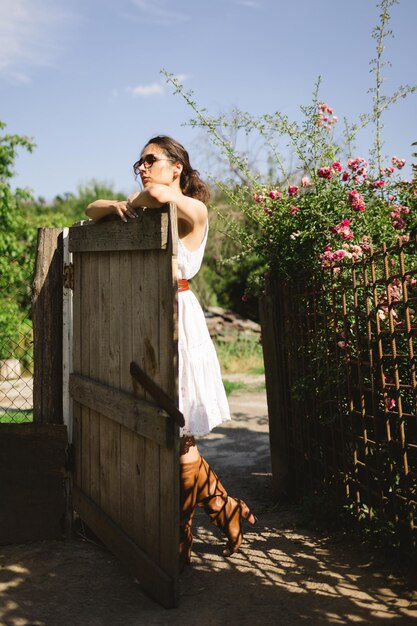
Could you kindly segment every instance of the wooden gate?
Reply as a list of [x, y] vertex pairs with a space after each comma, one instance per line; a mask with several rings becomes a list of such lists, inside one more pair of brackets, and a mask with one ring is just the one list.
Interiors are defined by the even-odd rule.
[[178, 605], [179, 479], [178, 450], [178, 427], [182, 417], [177, 408], [177, 387], [176, 254], [177, 238], [175, 205], [156, 210], [142, 210], [136, 219], [126, 223], [116, 218], [69, 228], [69, 248], [73, 253], [73, 372], [70, 377], [70, 392], [74, 401], [74, 440], [75, 470], [73, 488], [73, 506], [83, 520], [129, 568], [150, 595], [167, 608]]

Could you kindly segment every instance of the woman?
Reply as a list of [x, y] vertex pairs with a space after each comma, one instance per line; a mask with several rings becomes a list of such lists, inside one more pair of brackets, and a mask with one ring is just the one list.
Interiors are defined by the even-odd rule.
[[181, 429], [180, 450], [181, 497], [180, 514], [180, 558], [183, 565], [190, 563], [192, 540], [191, 526], [196, 504], [204, 508], [212, 522], [224, 532], [228, 540], [223, 555], [229, 556], [238, 550], [243, 538], [241, 520], [245, 519], [252, 525], [257, 520], [244, 501], [229, 496], [217, 476], [199, 452], [195, 440], [195, 436], [203, 436], [224, 421], [230, 420], [230, 413], [223, 385], [217, 356], [207, 328], [203, 312], [194, 294], [189, 290], [188, 282], [198, 271], [201, 265], [208, 234], [208, 224], [206, 203], [210, 197], [208, 187], [200, 178], [198, 172], [191, 167], [188, 154], [181, 144], [166, 136], [153, 137], [145, 146], [140, 158], [133, 166], [135, 174], [140, 176], [144, 189], [130, 196], [128, 201], [97, 200], [87, 207], [86, 214], [95, 221], [113, 212], [125, 221], [137, 218], [136, 208], [158, 208], [169, 202], [175, 203], [177, 208], [179, 241], [178, 252], [178, 293], [179, 407], [185, 418], [185, 426]]

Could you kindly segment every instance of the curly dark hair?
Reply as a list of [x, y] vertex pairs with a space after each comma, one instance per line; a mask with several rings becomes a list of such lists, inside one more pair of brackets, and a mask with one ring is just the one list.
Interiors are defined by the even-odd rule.
[[[164, 135], [160, 135], [152, 138], [145, 144], [144, 149], [150, 144], [158, 145], [173, 162], [179, 162], [183, 167], [180, 179], [180, 186], [184, 195], [195, 198], [207, 204], [210, 197], [210, 192], [206, 183], [201, 179], [198, 171], [192, 168], [190, 163], [189, 154], [181, 144], [170, 137]], [[138, 161], [132, 166], [136, 175], [138, 172]]]

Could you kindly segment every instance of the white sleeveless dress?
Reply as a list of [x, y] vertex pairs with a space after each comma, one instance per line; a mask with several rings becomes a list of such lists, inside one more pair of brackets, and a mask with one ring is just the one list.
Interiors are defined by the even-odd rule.
[[[190, 290], [178, 292], [178, 320], [179, 390], [179, 409], [184, 414], [185, 426], [179, 430], [181, 435], [201, 436], [207, 434], [215, 427], [223, 422], [231, 419], [228, 403], [221, 376], [221, 371], [216, 352], [209, 333], [203, 311], [194, 293]], [[202, 262], [208, 234], [208, 222], [202, 243], [197, 250], [191, 251], [186, 248], [183, 242], [179, 239], [178, 248], [178, 278], [185, 279], [190, 279], [198, 273]]]

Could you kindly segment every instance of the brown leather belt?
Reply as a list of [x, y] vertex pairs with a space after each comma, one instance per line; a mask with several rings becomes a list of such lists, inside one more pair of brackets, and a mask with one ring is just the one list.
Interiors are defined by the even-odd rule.
[[180, 293], [189, 290], [189, 286], [188, 281], [187, 279], [178, 279], [178, 292]]

